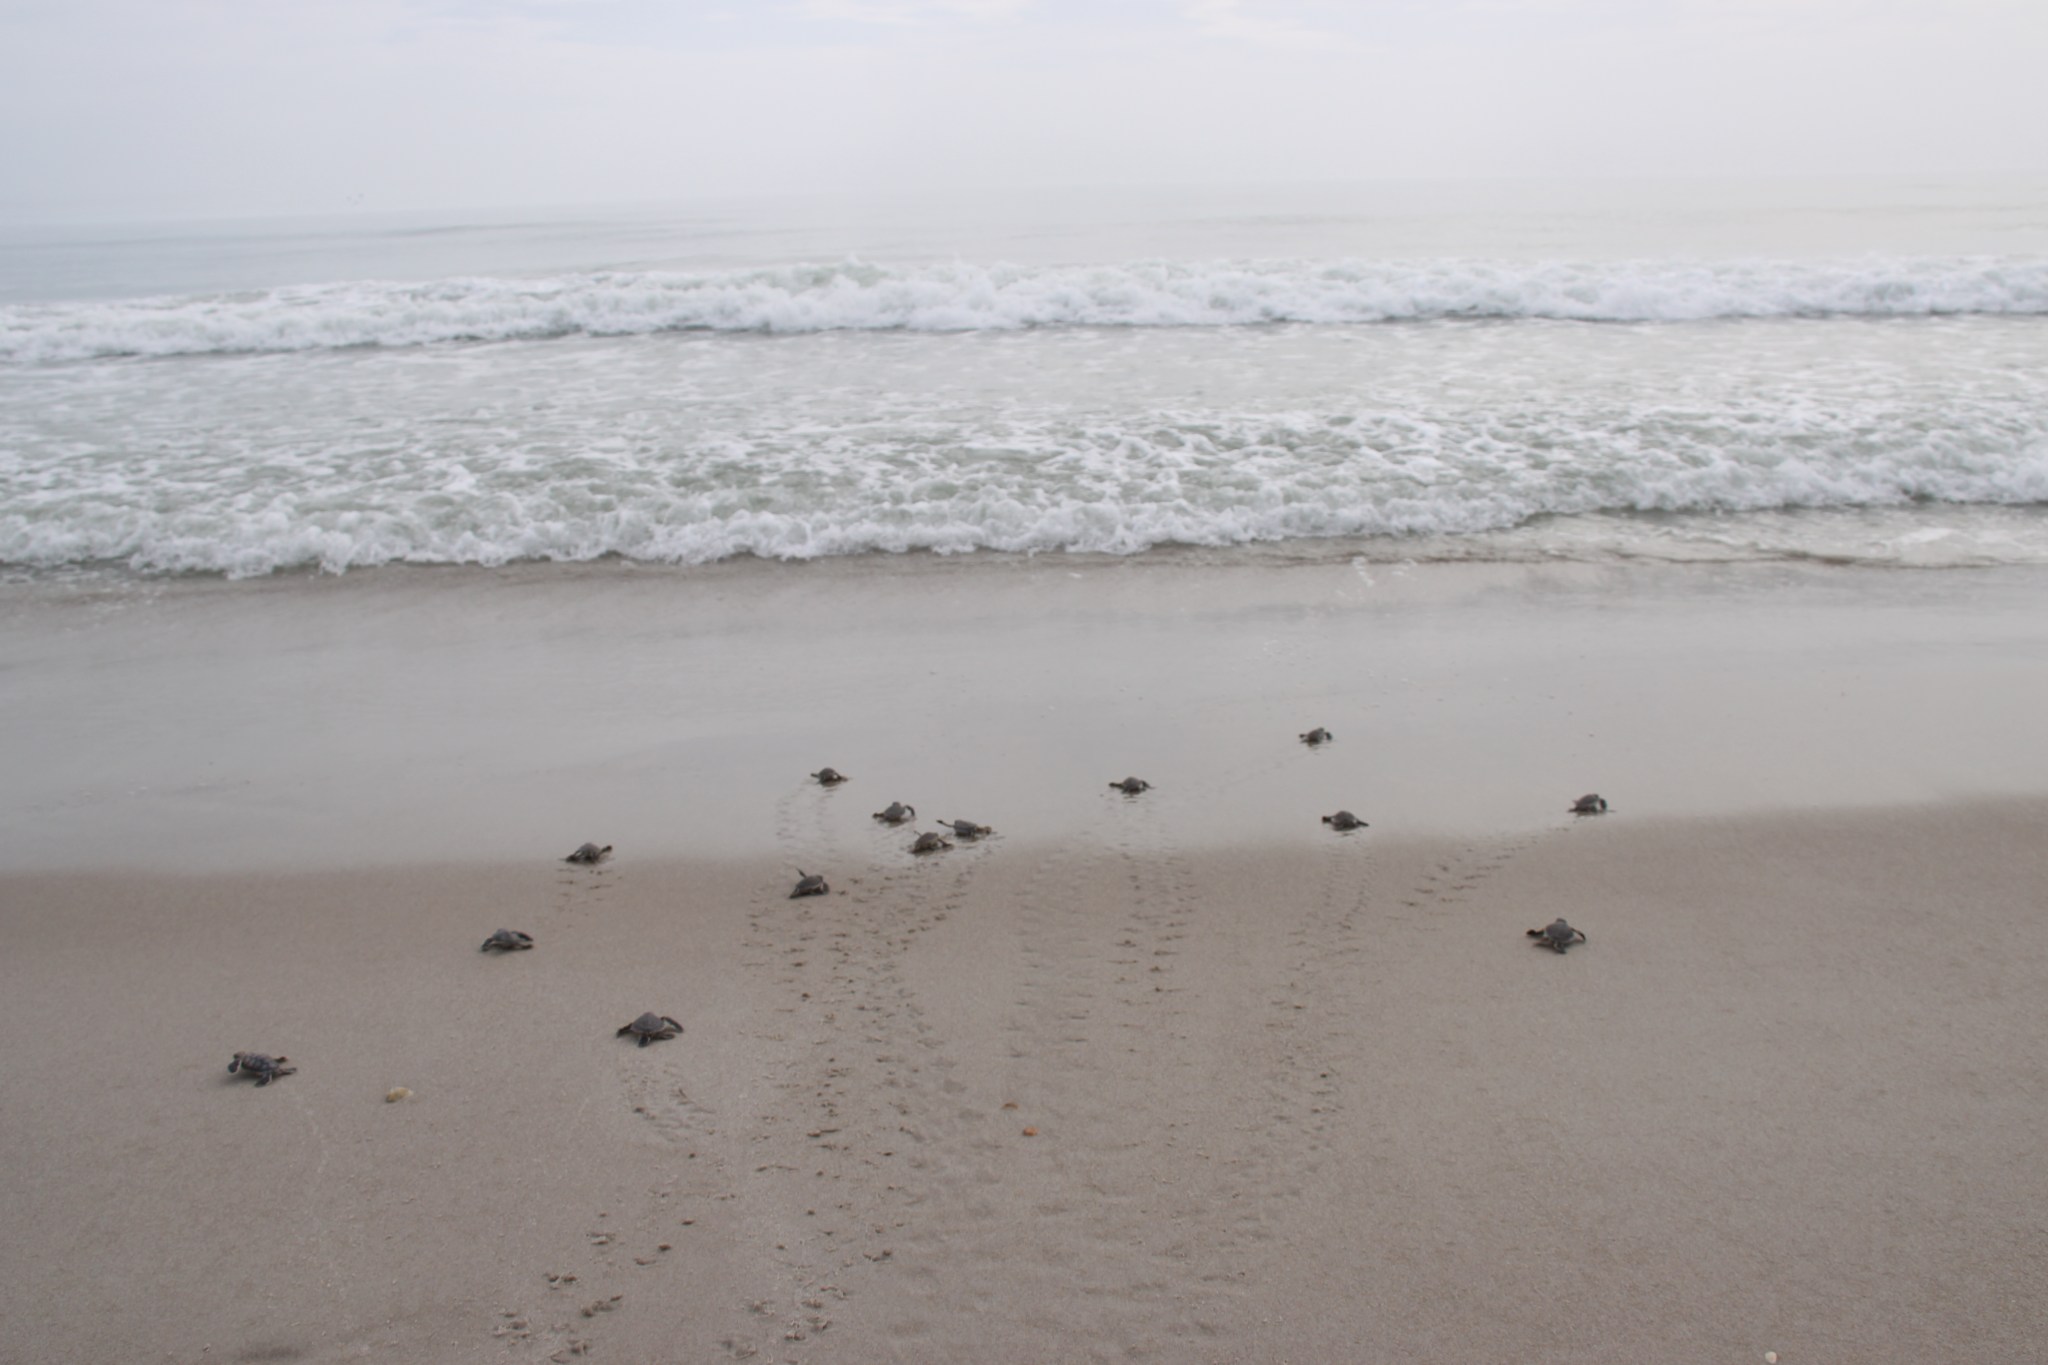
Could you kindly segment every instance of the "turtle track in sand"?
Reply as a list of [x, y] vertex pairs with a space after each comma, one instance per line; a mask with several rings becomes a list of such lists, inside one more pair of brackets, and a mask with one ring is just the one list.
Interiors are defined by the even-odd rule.
[[1285, 1174], [1229, 1162], [1213, 1117], [1200, 1109], [1217, 1038], [1235, 1028], [1252, 1003], [1234, 992], [1194, 991], [1183, 979], [1228, 980], [1239, 914], [1202, 883], [1174, 829], [1186, 806], [1232, 783], [1230, 775], [1181, 790], [1156, 789], [1134, 799], [1106, 792], [1101, 841], [1012, 846], [970, 889], [958, 918], [987, 972], [968, 988], [974, 999], [950, 1001], [961, 1022], [943, 1030], [961, 1042], [968, 1083], [941, 1136], [921, 1155], [930, 1180], [897, 1238], [910, 1280], [888, 1332], [906, 1358], [1194, 1359], [1229, 1350], [1233, 1309], [1258, 1247], [1273, 1236], [1271, 1201], [1295, 1196]]
[[1382, 1011], [1392, 982], [1410, 971], [1417, 950], [1462, 905], [1538, 836], [1526, 835], [1497, 840], [1389, 846], [1390, 841], [1350, 837], [1330, 840], [1314, 854], [1320, 865], [1313, 900], [1287, 911], [1283, 955], [1262, 993], [1264, 1046], [1249, 1066], [1266, 1077], [1267, 1124], [1250, 1129], [1250, 1159], [1279, 1161], [1312, 1177], [1330, 1153], [1332, 1128], [1387, 1120], [1371, 1106], [1373, 1051], [1384, 1034]]
[[976, 884], [961, 914], [982, 952], [1002, 955], [1005, 1009], [993, 1046], [960, 1027], [981, 1099], [1015, 1105], [1003, 1123], [970, 1125], [932, 1154], [933, 1191], [903, 1232], [920, 1277], [907, 1286], [925, 1306], [902, 1305], [890, 1330], [903, 1352], [1097, 1360], [1231, 1358], [1257, 1348], [1256, 1329], [1236, 1307], [1283, 1249], [1278, 1231], [1316, 1198], [1342, 1122], [1398, 1123], [1398, 1114], [1372, 1111], [1356, 1078], [1369, 1077], [1378, 984], [1404, 968], [1379, 942], [1389, 933], [1424, 944], [1536, 836], [1412, 846], [1385, 867], [1371, 841], [1342, 839], [1301, 854], [1322, 860], [1315, 893], [1300, 905], [1266, 903], [1260, 876], [1235, 856], [1191, 857], [1174, 834], [1183, 803], [1211, 799], [1234, 783], [1229, 775], [1179, 792], [1158, 788], [1130, 802], [1112, 792], [1103, 844], [1011, 849], [1015, 860]]
[[952, 1009], [972, 1018], [968, 1080], [949, 1096], [917, 1161], [923, 1181], [899, 1237], [899, 1257], [910, 1274], [887, 1328], [891, 1345], [906, 1357], [1089, 1360], [1114, 1358], [1171, 1340], [1155, 1326], [1174, 1311], [1173, 1270], [1129, 1244], [1133, 1209], [1163, 1195], [1144, 1158], [1152, 1134], [1132, 1129], [1131, 1115], [1152, 1105], [1152, 1065], [1165, 1048], [1145, 1030], [1164, 1007], [1164, 962], [1151, 956], [1152, 922], [1165, 923], [1166, 899], [1155, 890], [1146, 905], [1102, 912], [1100, 889], [1106, 881], [1124, 897], [1131, 870], [1124, 858], [1097, 848], [1005, 849], [1011, 857], [975, 888], [962, 913], [993, 978]]
[[876, 827], [864, 811], [843, 838], [835, 838], [818, 793], [804, 792], [778, 805], [778, 835], [828, 872], [834, 894], [791, 900], [772, 887], [750, 901], [742, 964], [767, 1000], [777, 1070], [752, 1107], [735, 1172], [750, 1236], [776, 1264], [776, 1283], [746, 1306], [751, 1324], [720, 1343], [735, 1358], [807, 1359], [832, 1350], [832, 1326], [859, 1316], [863, 1291], [876, 1276], [906, 1273], [900, 1233], [922, 1195], [922, 1148], [945, 1134], [953, 1060], [925, 1014], [901, 964], [920, 938], [948, 922], [982, 855], [974, 849], [917, 859], [907, 852], [907, 827]]
[[592, 865], [580, 865], [562, 861], [557, 864], [555, 880], [556, 892], [553, 898], [553, 912], [565, 922], [572, 922], [578, 915], [598, 908], [624, 885], [613, 859], [604, 862]]
[[[639, 1139], [658, 1153], [656, 1162], [627, 1165], [613, 1193], [586, 1214], [580, 1240], [553, 1249], [524, 1290], [494, 1314], [489, 1331], [514, 1357], [560, 1364], [610, 1354], [622, 1332], [629, 1342], [690, 1297], [692, 1241], [731, 1245], [746, 1234], [734, 1176], [735, 1126], [691, 1078], [702, 1070], [687, 1032], [656, 1047], [634, 1047], [613, 1039], [611, 1027], [594, 1028], [615, 1103], [631, 1117], [590, 1112], [589, 1121]], [[541, 937], [559, 942], [607, 928], [589, 913], [608, 898], [633, 912], [633, 873], [609, 862], [593, 866], [563, 864], [557, 871], [554, 909]], [[730, 1337], [748, 1321], [742, 1308], [698, 1303], [689, 1314], [688, 1328], [711, 1339]], [[545, 972], [549, 959], [535, 953], [532, 968]]]
[[[1456, 998], [1460, 960], [1498, 937], [1491, 922], [1512, 915], [1496, 875], [1555, 831], [1535, 831], [1486, 839], [1409, 840], [1332, 838], [1315, 849], [1314, 893], [1296, 906], [1272, 906], [1270, 950], [1247, 952], [1242, 969], [1258, 981], [1259, 1005], [1245, 1014], [1245, 1027], [1218, 1041], [1223, 1066], [1254, 1081], [1253, 1105], [1209, 1150], [1260, 1190], [1259, 1207], [1290, 1218], [1284, 1203], [1315, 1195], [1327, 1216], [1348, 1227], [1383, 1227], [1388, 1240], [1429, 1246], [1429, 1231], [1388, 1222], [1400, 1200], [1382, 1205], [1379, 1190], [1398, 1191], [1436, 1167], [1426, 1155], [1433, 1139], [1412, 1129], [1428, 1102], [1390, 1090], [1379, 1060], [1386, 1050], [1426, 1050], [1439, 1061], [1431, 1073], [1449, 1087], [1475, 1060], [1467, 1034], [1471, 1010]], [[1367, 1168], [1332, 1164], [1361, 1147], [1377, 1154]], [[1238, 868], [1249, 889], [1257, 886], [1257, 873]], [[1256, 1279], [1266, 1273], [1255, 1258], [1245, 1266]], [[1225, 857], [1218, 873], [1233, 875]]]
[[[690, 1094], [677, 1056], [640, 1065], [625, 1092], [654, 1138], [686, 1154], [677, 1182], [648, 1195], [750, 1247], [756, 1293], [691, 1317], [697, 1344], [740, 1358], [832, 1361], [847, 1351], [909, 1358], [1222, 1359], [1257, 1347], [1257, 1329], [1237, 1307], [1280, 1250], [1277, 1232], [1316, 1191], [1339, 1125], [1398, 1123], [1371, 1095], [1371, 1055], [1385, 987], [1513, 855], [1535, 839], [1429, 844], [1389, 860], [1369, 837], [1334, 838], [1298, 855], [1319, 860], [1314, 894], [1297, 905], [1265, 904], [1256, 872], [1232, 874], [1233, 858], [1191, 855], [1176, 833], [1188, 808], [1293, 759], [1292, 752], [1241, 774], [1155, 789], [1133, 800], [1109, 790], [1096, 836], [1049, 846], [990, 839], [921, 859], [908, 853], [909, 831], [831, 809], [825, 790], [795, 789], [776, 806], [781, 845], [832, 879], [833, 895], [790, 900], [781, 876], [747, 899], [739, 959], [768, 1076], [724, 1114]], [[632, 1300], [633, 1276], [657, 1273], [593, 1241], [584, 1282]]]

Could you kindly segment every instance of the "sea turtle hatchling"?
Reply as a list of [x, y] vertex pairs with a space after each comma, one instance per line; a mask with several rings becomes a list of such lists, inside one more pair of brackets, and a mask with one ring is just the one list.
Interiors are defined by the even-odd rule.
[[921, 832], [910, 847], [910, 852], [921, 855], [941, 851], [952, 847], [952, 843], [938, 832]]
[[1551, 948], [1559, 954], [1565, 953], [1570, 946], [1587, 942], [1587, 937], [1583, 932], [1569, 925], [1565, 919], [1559, 918], [1543, 928], [1527, 930], [1527, 935], [1537, 940], [1537, 946]]
[[1578, 798], [1569, 809], [1569, 813], [1579, 816], [1596, 815], [1607, 813], [1609, 804], [1601, 795], [1589, 793]]
[[481, 944], [480, 951], [511, 951], [531, 949], [534, 945], [534, 939], [530, 935], [523, 932], [500, 928], [494, 932]]
[[227, 1069], [230, 1075], [242, 1074], [252, 1078], [259, 1087], [267, 1085], [273, 1080], [286, 1075], [294, 1074], [297, 1068], [286, 1064], [287, 1058], [281, 1055], [274, 1056], [255, 1052], [236, 1052], [233, 1056]]
[[632, 1036], [636, 1038], [639, 1046], [644, 1047], [653, 1042], [671, 1039], [684, 1031], [683, 1026], [671, 1018], [647, 1012], [616, 1031], [616, 1036]]
[[566, 862], [579, 865], [594, 866], [606, 860], [613, 852], [613, 846], [608, 844], [601, 847], [592, 842], [585, 842], [562, 860]]
[[839, 772], [833, 768], [828, 766], [810, 775], [823, 786], [833, 786], [849, 780], [848, 775]]
[[828, 894], [830, 889], [823, 874], [808, 874], [799, 870], [799, 877], [789, 898]]
[[917, 812], [914, 807], [901, 802], [893, 801], [884, 810], [874, 813], [873, 818], [892, 825], [901, 824], [915, 817]]
[[1299, 735], [1298, 739], [1303, 743], [1313, 748], [1334, 739], [1334, 734], [1325, 728], [1317, 727]]
[[995, 833], [992, 827], [964, 820], [940, 820], [940, 825], [948, 829], [959, 839], [970, 840]]
[[1347, 810], [1340, 810], [1332, 814], [1321, 817], [1322, 822], [1340, 831], [1348, 831], [1368, 827], [1368, 823]]
[[1119, 781], [1112, 781], [1108, 785], [1121, 791], [1128, 796], [1135, 796], [1149, 789], [1151, 783], [1133, 776]]

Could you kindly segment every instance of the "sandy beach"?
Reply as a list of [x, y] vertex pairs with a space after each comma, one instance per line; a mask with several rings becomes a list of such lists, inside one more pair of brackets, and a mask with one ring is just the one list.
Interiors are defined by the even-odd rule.
[[[0, 1072], [0, 1298], [9, 1358], [27, 1361], [949, 1361], [1894, 1362], [2027, 1360], [2048, 1336], [2048, 1073], [2042, 1039], [2048, 911], [2048, 628], [2040, 570], [1905, 572], [1794, 566], [1409, 565], [1245, 555], [656, 569], [396, 570], [332, 579], [11, 584], [0, 590], [11, 759], [0, 779], [0, 1016], [10, 1060]], [[996, 834], [919, 859], [906, 846], [939, 817], [988, 822]], [[225, 1070], [237, 1049], [287, 1054], [298, 1072], [259, 1089]], [[614, 1033], [643, 1010], [675, 1016], [683, 1036], [643, 1048]], [[1563, 915], [1590, 938], [1560, 957], [1523, 932]], [[587, 837], [619, 848], [595, 870], [558, 861]], [[496, 927], [533, 934], [533, 952], [479, 953]], [[790, 900], [797, 869], [827, 874], [832, 895]], [[1339, 836], [1317, 818], [1343, 806], [1371, 827]], [[1564, 808], [1592, 789], [1615, 809], [1577, 821]], [[919, 807], [914, 827], [872, 820], [891, 799]], [[828, 762], [854, 778], [830, 791], [804, 777]], [[1134, 799], [1107, 787], [1129, 772], [1156, 784]]]

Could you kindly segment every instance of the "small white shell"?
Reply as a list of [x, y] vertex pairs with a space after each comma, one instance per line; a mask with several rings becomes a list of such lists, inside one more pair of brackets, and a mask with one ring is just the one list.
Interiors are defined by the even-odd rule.
[[386, 1103], [397, 1103], [410, 1097], [413, 1093], [409, 1088], [401, 1086], [390, 1089], [384, 1098]]
[[1763, 1358], [1767, 1365], [1776, 1365], [1778, 1358], [1778, 1354], [1774, 1351], [1765, 1351]]

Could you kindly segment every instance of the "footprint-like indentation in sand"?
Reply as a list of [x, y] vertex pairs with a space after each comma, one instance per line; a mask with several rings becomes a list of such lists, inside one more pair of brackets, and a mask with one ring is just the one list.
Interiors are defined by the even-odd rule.
[[683, 1085], [670, 1076], [642, 1074], [627, 1079], [624, 1088], [633, 1114], [641, 1120], [645, 1129], [667, 1145], [688, 1151], [691, 1157], [717, 1157], [716, 1141], [723, 1129], [718, 1117], [708, 1106], [695, 1099]]
[[1272, 1068], [1267, 1088], [1272, 1123], [1246, 1151], [1252, 1161], [1312, 1172], [1352, 1125], [1380, 1117], [1357, 1107], [1371, 1097], [1375, 1040], [1383, 1030], [1373, 1011], [1388, 995], [1389, 973], [1397, 973], [1452, 917], [1472, 913], [1502, 869], [1542, 835], [1528, 835], [1382, 851], [1339, 840], [1323, 850], [1316, 895], [1300, 914], [1290, 934], [1282, 978], [1267, 993], [1266, 1031], [1282, 1042], [1278, 1065]]
[[[959, 911], [1003, 965], [1001, 993], [988, 996], [997, 1029], [966, 1088], [996, 1102], [956, 1107], [919, 1154], [918, 1198], [898, 1232], [899, 1262], [915, 1274], [892, 1291], [895, 1320], [881, 1324], [906, 1352], [974, 1354], [973, 1342], [936, 1340], [955, 1323], [982, 1324], [995, 1340], [1037, 1341], [1074, 1360], [1159, 1354], [1196, 1335], [1190, 1305], [1238, 1292], [1223, 1265], [1260, 1230], [1234, 1202], [1244, 1171], [1209, 1168], [1193, 1151], [1203, 1058], [1192, 1031], [1195, 1002], [1177, 978], [1189, 955], [1211, 955], [1202, 890], [1174, 832], [1175, 801], [1155, 792], [1120, 805], [1096, 841], [1033, 847], [967, 891]], [[1147, 1245], [1144, 1228], [1173, 1227], [1173, 1244]]]
[[908, 955], [959, 911], [989, 845], [965, 845], [920, 859], [909, 854], [907, 828], [850, 831], [846, 843], [834, 845], [815, 801], [796, 795], [779, 806], [782, 834], [827, 872], [835, 894], [792, 901], [770, 891], [750, 902], [745, 940], [748, 969], [772, 998], [782, 1065], [736, 1125], [746, 1132], [734, 1170], [750, 1233], [777, 1264], [792, 1300], [770, 1312], [778, 1331], [735, 1336], [736, 1347], [776, 1355], [830, 1331], [834, 1305], [853, 1301], [870, 1277], [904, 1273], [903, 1230], [930, 1194], [927, 1175], [968, 1117], [958, 1099], [965, 1087], [948, 1077], [955, 1062], [904, 967]]
[[557, 862], [554, 871], [555, 891], [552, 900], [552, 913], [556, 924], [573, 925], [586, 914], [600, 908], [623, 883], [619, 870], [613, 862], [588, 866]]

